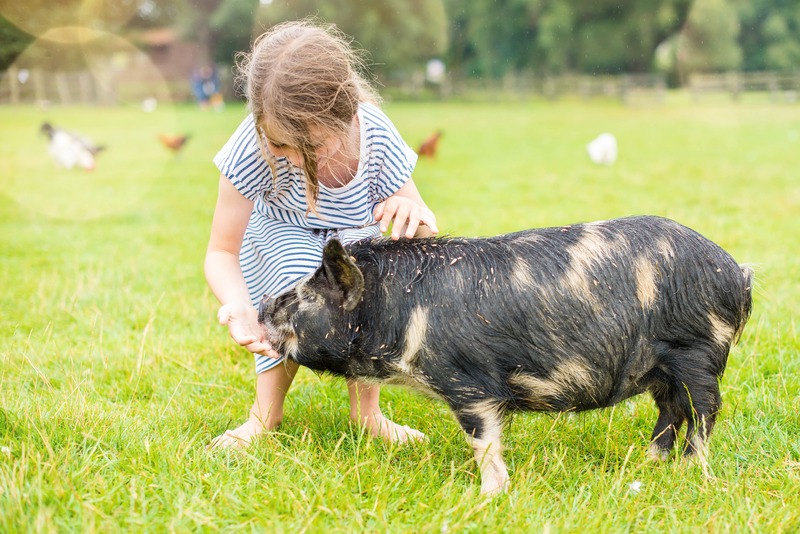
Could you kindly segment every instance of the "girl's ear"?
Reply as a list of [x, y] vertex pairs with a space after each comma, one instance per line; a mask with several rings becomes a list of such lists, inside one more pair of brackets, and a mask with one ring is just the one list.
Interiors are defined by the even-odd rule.
[[346, 311], [352, 311], [361, 299], [364, 291], [364, 276], [338, 240], [332, 239], [325, 247], [323, 254], [323, 268], [328, 279], [332, 285], [342, 293], [343, 297], [342, 307]]

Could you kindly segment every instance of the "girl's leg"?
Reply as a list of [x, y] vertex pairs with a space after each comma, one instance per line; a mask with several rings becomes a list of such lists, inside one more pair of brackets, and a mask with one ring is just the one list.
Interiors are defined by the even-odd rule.
[[391, 442], [403, 443], [409, 441], [420, 441], [426, 439], [424, 434], [405, 425], [398, 425], [384, 416], [381, 411], [379, 405], [380, 386], [349, 380], [348, 389], [350, 396], [350, 416], [352, 420], [364, 426], [372, 436], [379, 437]]
[[250, 412], [248, 420], [235, 429], [227, 431], [213, 440], [211, 444], [212, 447], [244, 447], [250, 444], [253, 438], [276, 428], [282, 422], [284, 400], [290, 386], [297, 372], [298, 366], [288, 360], [257, 375], [256, 384], [256, 398]]

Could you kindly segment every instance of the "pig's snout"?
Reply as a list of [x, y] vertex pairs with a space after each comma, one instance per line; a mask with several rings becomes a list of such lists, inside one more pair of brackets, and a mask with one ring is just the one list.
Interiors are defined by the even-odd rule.
[[265, 295], [260, 302], [258, 309], [258, 322], [264, 325], [271, 326], [279, 326], [275, 323], [284, 323], [286, 312], [291, 303], [295, 302], [297, 298], [292, 291], [286, 291], [274, 297], [269, 295]]
[[292, 291], [288, 291], [274, 297], [267, 295], [264, 296], [258, 306], [258, 323], [263, 326], [269, 336], [271, 342], [275, 343], [282, 339], [287, 335], [292, 333], [291, 323], [289, 319], [290, 315], [290, 307], [296, 300], [296, 296]]
[[265, 295], [260, 302], [258, 308], [258, 324], [262, 327], [268, 341], [275, 347], [278, 343], [280, 338], [271, 318], [274, 312], [276, 301], [277, 299], [268, 295]]
[[273, 309], [275, 304], [276, 298], [269, 295], [264, 295], [261, 300], [259, 304], [258, 311], [258, 322], [262, 325], [266, 325], [268, 321], [270, 309]]
[[258, 321], [263, 329], [267, 339], [280, 354], [289, 357], [295, 352], [297, 341], [290, 319], [290, 308], [296, 297], [292, 291], [288, 291], [274, 297], [266, 294], [261, 300], [258, 307]]

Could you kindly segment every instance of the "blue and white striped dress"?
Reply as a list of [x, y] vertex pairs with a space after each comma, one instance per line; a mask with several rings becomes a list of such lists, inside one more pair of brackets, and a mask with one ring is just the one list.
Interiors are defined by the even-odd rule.
[[[403, 140], [386, 115], [374, 105], [361, 103], [358, 112], [360, 131], [360, 159], [356, 176], [343, 187], [329, 188], [320, 184], [316, 214], [307, 211], [305, 178], [302, 170], [291, 165], [286, 158], [277, 158], [275, 181], [259, 146], [253, 116], [249, 114], [214, 159], [218, 168], [243, 195], [255, 202], [240, 252], [240, 264], [253, 304], [257, 305], [265, 294], [276, 295], [291, 287], [321, 264], [322, 251], [328, 240], [337, 236], [344, 244], [381, 235], [373, 214], [374, 207], [393, 194], [409, 180], [418, 156]], [[279, 360], [256, 355], [256, 373], [263, 372], [278, 364]]]

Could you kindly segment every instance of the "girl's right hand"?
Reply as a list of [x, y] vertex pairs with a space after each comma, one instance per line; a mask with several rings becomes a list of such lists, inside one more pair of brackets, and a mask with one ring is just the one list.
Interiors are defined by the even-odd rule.
[[376, 205], [373, 214], [376, 221], [380, 223], [380, 229], [382, 233], [386, 232], [390, 224], [392, 225], [392, 239], [397, 240], [402, 236], [410, 239], [414, 237], [420, 226], [427, 226], [432, 234], [438, 233], [435, 214], [423, 204], [421, 205], [410, 198], [396, 194]]
[[258, 312], [256, 308], [248, 303], [242, 302], [232, 302], [220, 306], [218, 313], [218, 320], [220, 324], [228, 326], [230, 334], [234, 341], [251, 352], [280, 360], [280, 355], [266, 339], [265, 330], [258, 324]]

